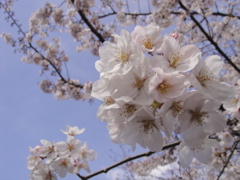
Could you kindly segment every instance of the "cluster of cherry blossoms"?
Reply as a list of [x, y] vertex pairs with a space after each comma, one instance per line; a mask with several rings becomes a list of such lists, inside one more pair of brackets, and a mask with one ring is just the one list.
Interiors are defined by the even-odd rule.
[[122, 30], [120, 35], [114, 34], [115, 43], [104, 41], [104, 46], [99, 49], [99, 54], [101, 59], [96, 62], [96, 68], [100, 73], [100, 79], [93, 84], [92, 96], [103, 101], [98, 110], [97, 114], [98, 118], [108, 123], [109, 134], [113, 142], [131, 145], [134, 150], [137, 143], [144, 148], [148, 148], [153, 151], [160, 151], [163, 146], [163, 136], [171, 137], [172, 133], [176, 132], [181, 134], [182, 141], [179, 147], [179, 158], [180, 164], [184, 167], [188, 167], [194, 157], [203, 163], [207, 164], [212, 161], [212, 147], [216, 148], [220, 145], [214, 140], [209, 138], [210, 135], [223, 131], [226, 125], [225, 117], [218, 110], [221, 104], [231, 99], [233, 94], [232, 87], [228, 84], [219, 80], [219, 74], [223, 66], [223, 62], [219, 56], [215, 55], [206, 57], [205, 60], [202, 59], [201, 52], [195, 45], [189, 45], [181, 46], [178, 40], [178, 34], [165, 35], [164, 38], [160, 36], [161, 30], [158, 26], [151, 24], [145, 27], [136, 26], [133, 32]]
[[52, 143], [46, 140], [41, 140], [42, 145], [39, 145], [34, 148], [30, 148], [30, 154], [27, 159], [28, 169], [32, 171], [29, 178], [33, 180], [38, 179], [48, 179], [55, 180], [57, 179], [57, 175], [62, 178], [66, 176], [68, 173], [73, 174], [77, 174], [80, 170], [84, 169], [88, 172], [90, 172], [90, 169], [88, 165], [88, 161], [96, 160], [97, 153], [93, 150], [89, 150], [86, 141], [83, 145], [79, 139], [75, 139], [75, 135], [83, 133], [85, 129], [79, 129], [75, 125], [74, 127], [68, 126], [66, 128], [67, 131], [61, 131], [68, 136], [66, 142], [60, 141], [62, 142]]

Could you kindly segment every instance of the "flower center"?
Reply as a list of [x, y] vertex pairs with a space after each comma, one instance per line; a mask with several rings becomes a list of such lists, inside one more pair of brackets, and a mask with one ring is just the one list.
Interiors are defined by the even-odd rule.
[[204, 117], [208, 117], [207, 113], [208, 114], [209, 113], [203, 112], [201, 112], [197, 110], [195, 111], [190, 110], [190, 113], [192, 116], [190, 121], [192, 122], [196, 121], [194, 122], [198, 122], [196, 123], [201, 126], [204, 124], [203, 120], [204, 122]]
[[135, 82], [132, 83], [132, 86], [136, 88], [138, 88], [139, 91], [144, 85], [144, 81], [145, 83], [146, 78], [142, 79], [138, 77], [135, 77]]
[[63, 162], [62, 160], [60, 164], [65, 167], [67, 167], [67, 163], [66, 160], [63, 160]]
[[235, 98], [231, 100], [232, 104], [235, 105], [238, 103], [238, 99]]
[[197, 76], [198, 81], [202, 84], [201, 85], [205, 87], [205, 82], [207, 82], [211, 83], [211, 82], [213, 79], [212, 73], [211, 72], [210, 75], [206, 69], [202, 69], [200, 72], [198, 78]]
[[166, 94], [171, 91], [171, 89], [173, 86], [168, 83], [167, 84], [167, 80], [163, 80], [162, 83], [159, 84], [157, 88], [157, 89], [159, 92], [160, 93], [164, 95], [165, 94]]
[[152, 134], [154, 130], [155, 127], [158, 131], [159, 130], [158, 126], [155, 124], [154, 120], [142, 120], [137, 122], [141, 123], [140, 127], [139, 127], [140, 129], [139, 130], [147, 134], [150, 134], [148, 133]]
[[128, 118], [134, 114], [134, 113], [137, 109], [136, 110], [135, 105], [131, 104], [127, 104], [123, 105], [120, 109], [120, 115], [126, 117], [124, 118]]
[[113, 105], [115, 101], [114, 100], [112, 96], [107, 96], [109, 97], [105, 97], [104, 100], [104, 104], [107, 106], [111, 105], [112, 103]]
[[170, 109], [171, 109], [174, 117], [175, 117], [180, 114], [180, 112], [183, 108], [183, 107], [180, 103], [182, 102], [180, 101], [176, 101], [178, 102], [174, 101]]
[[74, 148], [75, 147], [71, 144], [67, 144], [68, 146], [69, 151], [72, 151]]
[[176, 53], [170, 53], [169, 56], [170, 63], [170, 67], [175, 68], [177, 67], [180, 62], [180, 61], [182, 57], [182, 55], [178, 52]]
[[129, 59], [129, 55], [126, 53], [117, 48], [117, 54], [119, 55], [115, 56], [116, 59], [124, 63], [128, 61]]
[[143, 43], [146, 49], [152, 49], [154, 45], [151, 40], [153, 39], [148, 35], [146, 35], [146, 37], [143, 41]]

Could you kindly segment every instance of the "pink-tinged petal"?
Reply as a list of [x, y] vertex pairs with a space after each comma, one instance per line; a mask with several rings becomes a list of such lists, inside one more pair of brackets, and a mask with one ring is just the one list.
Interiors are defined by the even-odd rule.
[[170, 53], [172, 53], [179, 52], [180, 48], [179, 42], [177, 40], [170, 36], [167, 36], [164, 40], [164, 41], [162, 45], [162, 51], [165, 56], [168, 57]]
[[[187, 146], [183, 146], [179, 151], [179, 159], [180, 165], [184, 168], [188, 168], [194, 156], [194, 154], [192, 150]], [[181, 142], [180, 146], [182, 144]]]
[[[183, 62], [187, 59], [191, 57], [194, 57], [200, 53], [199, 47], [198, 49], [196, 46], [192, 45], [185, 45], [187, 46], [183, 46], [180, 50], [180, 55], [181, 53], [182, 57]], [[195, 65], [199, 62], [197, 61], [195, 62], [191, 62], [189, 63], [194, 63]]]

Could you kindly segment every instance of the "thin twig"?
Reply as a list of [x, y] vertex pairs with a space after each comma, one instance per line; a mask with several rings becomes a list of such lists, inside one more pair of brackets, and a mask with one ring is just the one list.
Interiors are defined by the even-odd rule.
[[[45, 60], [49, 63], [56, 72], [60, 78], [64, 83], [67, 83], [76, 87], [78, 87], [82, 89], [83, 87], [83, 85], [81, 84], [75, 84], [70, 82], [63, 77], [59, 69], [53, 64], [51, 60], [47, 58], [39, 51], [31, 44], [33, 43], [28, 42], [28, 47], [35, 51], [37, 53]], [[2, 5], [5, 11], [8, 15], [12, 21], [15, 26], [16, 24], [16, 28], [17, 27], [19, 32], [24, 36], [22, 37], [25, 37], [25, 33], [22, 29], [20, 25], [18, 24], [16, 20], [12, 15], [6, 8], [2, 3]]]
[[239, 139], [235, 141], [234, 145], [232, 146], [230, 154], [225, 162], [224, 166], [223, 167], [216, 180], [219, 180], [222, 175], [223, 174], [225, 169], [228, 165], [233, 154], [237, 146], [240, 141], [240, 137]]

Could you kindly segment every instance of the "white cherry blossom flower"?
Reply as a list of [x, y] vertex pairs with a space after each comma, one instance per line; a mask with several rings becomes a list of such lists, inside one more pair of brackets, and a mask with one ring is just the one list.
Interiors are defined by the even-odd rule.
[[197, 139], [192, 142], [187, 143], [184, 141], [181, 142], [178, 148], [179, 152], [179, 161], [181, 166], [185, 168], [189, 167], [190, 164], [193, 158], [195, 158], [201, 162], [205, 164], [209, 164], [213, 160], [212, 153], [212, 148], [217, 147], [219, 147], [217, 141], [211, 139], [203, 138], [201, 139]]
[[221, 140], [219, 144], [223, 147], [229, 148], [233, 145], [234, 139], [232, 135], [228, 132], [227, 131], [225, 132], [219, 133], [218, 138]]
[[79, 172], [81, 169], [85, 169], [88, 173], [90, 173], [90, 169], [87, 161], [84, 161], [80, 158], [75, 159], [73, 160], [74, 170], [73, 172], [74, 174], [79, 173]]
[[37, 148], [35, 147], [34, 149], [30, 147], [29, 148], [30, 154], [27, 158], [27, 168], [30, 170], [32, 170], [37, 166], [42, 163], [42, 157], [39, 155], [42, 153], [39, 153], [38, 149], [42, 148], [42, 146], [37, 146]]
[[177, 98], [175, 98], [164, 103], [163, 104], [160, 109], [160, 110], [156, 115], [160, 118], [162, 119], [162, 125], [167, 136], [170, 137], [170, 136], [174, 129], [174, 127], [177, 123], [178, 119], [178, 117], [182, 112], [184, 109], [183, 104], [186, 98], [187, 98], [192, 95], [193, 92], [187, 92]]
[[165, 38], [161, 48], [162, 55], [157, 55], [153, 56], [150, 60], [152, 67], [160, 67], [162, 68], [164, 72], [168, 73], [177, 72], [186, 72], [191, 70], [197, 65], [198, 61], [198, 56], [201, 54], [199, 49], [196, 46], [192, 45], [188, 45], [181, 47], [180, 46], [178, 41], [174, 38], [170, 36], [165, 37]]
[[192, 139], [196, 139], [203, 138], [204, 136], [219, 132], [223, 130], [226, 125], [226, 123], [223, 116], [218, 112], [217, 112], [220, 105], [218, 102], [211, 99], [207, 99], [206, 97], [199, 93], [195, 93], [189, 97], [184, 101], [183, 105], [184, 109], [182, 113], [180, 114], [178, 118], [180, 123], [180, 129], [182, 136], [185, 141], [191, 141]]
[[144, 148], [148, 147], [150, 150], [155, 151], [159, 151], [162, 149], [163, 143], [163, 137], [160, 131], [161, 128], [160, 121], [156, 120], [154, 114], [153, 116], [152, 110], [147, 107], [144, 106], [144, 107], [135, 112], [134, 114], [129, 120], [126, 125], [122, 130], [121, 134], [121, 138], [124, 143], [132, 146], [133, 150], [135, 147], [136, 143], [137, 143]]
[[58, 154], [57, 150], [56, 145], [55, 143], [52, 143], [46, 140], [41, 140], [41, 142], [44, 146], [43, 147], [43, 153], [41, 155], [42, 157], [46, 157], [46, 163], [49, 164], [56, 158]]
[[86, 141], [82, 147], [81, 146], [80, 152], [81, 158], [85, 161], [92, 161], [96, 159], [97, 155], [97, 153], [93, 150], [89, 150]]
[[72, 136], [68, 136], [67, 138], [67, 142], [62, 142], [64, 141], [58, 142], [56, 143], [57, 149], [61, 155], [65, 156], [70, 155], [73, 157], [78, 155], [80, 151], [81, 145], [81, 141], [77, 139], [76, 139]]
[[187, 87], [187, 80], [186, 76], [179, 74], [168, 73], [164, 73], [162, 69], [160, 68], [155, 68], [154, 71], [155, 71], [155, 75], [151, 77], [149, 84], [149, 92], [153, 94], [155, 100], [161, 103], [164, 102], [165, 102], [174, 98], [181, 96], [186, 89]]
[[112, 75], [108, 82], [108, 90], [111, 92], [115, 92], [111, 95], [115, 98], [119, 98], [122, 96], [128, 96], [132, 98], [136, 101], [136, 103], [143, 105], [149, 105], [153, 102], [153, 97], [150, 93], [149, 95], [148, 85], [151, 75], [149, 72], [148, 68], [139, 66], [138, 68], [134, 67], [127, 73], [123, 75]]
[[66, 127], [66, 131], [62, 130], [61, 131], [65, 134], [70, 136], [74, 136], [80, 134], [82, 134], [85, 130], [85, 128], [81, 129], [80, 129], [76, 126], [72, 126], [74, 127], [67, 125]]
[[31, 175], [32, 179], [33, 180], [57, 180], [57, 177], [52, 169], [46, 164], [43, 163], [39, 165], [38, 169], [34, 171], [32, 177]]
[[122, 30], [120, 36], [115, 34], [116, 35], [113, 35], [116, 42], [116, 44], [106, 41], [104, 42], [104, 46], [99, 48], [99, 54], [101, 59], [97, 61], [96, 61], [95, 65], [96, 69], [100, 72], [104, 72], [113, 73], [123, 74], [127, 72], [134, 66], [142, 63], [146, 60], [144, 55], [143, 52], [138, 49], [132, 39], [130, 35], [126, 30]]
[[74, 169], [74, 167], [72, 163], [70, 158], [66, 157], [58, 157], [58, 158], [54, 160], [54, 162], [49, 166], [53, 169], [56, 170], [56, 171], [61, 178], [64, 178], [67, 174], [67, 172], [72, 173], [73, 173]]
[[239, 107], [240, 109], [240, 89], [239, 89], [240, 87], [239, 86], [235, 86], [233, 87], [234, 89], [234, 95], [230, 98], [226, 100], [228, 101], [224, 101], [224, 104], [223, 105], [225, 109], [231, 112], [235, 112], [238, 111]]
[[218, 79], [219, 73], [221, 70], [223, 65], [223, 61], [222, 61], [220, 56], [214, 55], [206, 58], [204, 62], [200, 60], [196, 67], [193, 70], [191, 75], [190, 76], [190, 81], [193, 86], [201, 93], [205, 95], [210, 98], [221, 101], [225, 101], [232, 96], [233, 92], [233, 88], [231, 86], [224, 82], [219, 81]]
[[159, 52], [163, 41], [163, 38], [159, 35], [161, 34], [161, 30], [159, 26], [152, 24], [150, 24], [145, 27], [140, 26], [136, 26], [131, 34], [133, 38], [136, 42], [136, 44], [140, 46], [143, 51], [148, 52]]
[[[132, 98], [125, 96], [124, 96], [117, 99], [115, 99], [115, 103], [110, 105], [105, 108], [105, 110], [108, 116], [108, 128], [111, 139], [114, 143], [120, 143], [123, 141], [120, 139], [120, 135], [127, 122], [134, 114], [138, 109], [142, 107], [141, 105], [136, 104], [134, 100]], [[103, 117], [98, 117], [101, 118]]]

